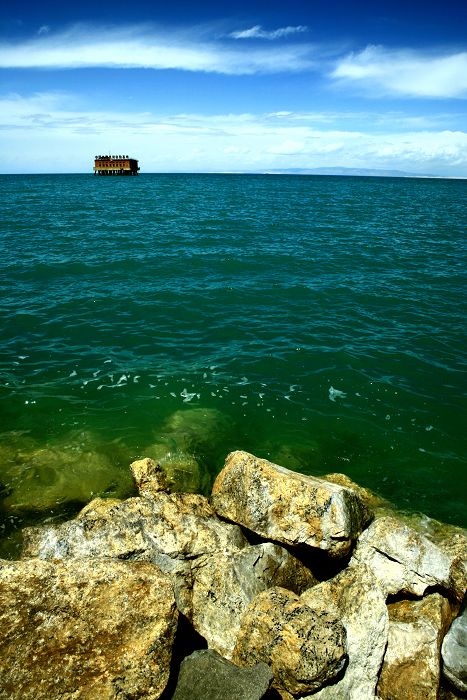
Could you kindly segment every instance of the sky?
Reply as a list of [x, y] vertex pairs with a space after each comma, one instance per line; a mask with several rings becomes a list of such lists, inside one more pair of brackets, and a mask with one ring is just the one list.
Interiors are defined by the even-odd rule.
[[235, 2], [134, 0], [18, 1], [1, 5], [0, 16], [0, 173], [91, 173], [95, 154], [129, 155], [140, 160], [141, 172], [262, 172], [339, 167], [390, 170], [450, 177], [467, 177], [467, 0], [373, 0], [239, 0]]

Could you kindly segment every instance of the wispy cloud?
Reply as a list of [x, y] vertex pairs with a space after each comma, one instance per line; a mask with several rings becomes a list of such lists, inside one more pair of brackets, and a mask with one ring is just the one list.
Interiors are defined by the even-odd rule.
[[262, 39], [273, 40], [299, 33], [308, 32], [308, 27], [303, 25], [282, 27], [274, 30], [264, 30], [261, 25], [256, 25], [247, 29], [232, 32], [229, 36], [236, 39]]
[[418, 52], [411, 50], [395, 50], [377, 46], [370, 46], [358, 53], [352, 53], [339, 61], [332, 73], [332, 77], [375, 92], [377, 97], [383, 94], [421, 98], [458, 98], [467, 97], [467, 52], [450, 53], [445, 55]]
[[40, 37], [40, 35], [48, 34], [50, 31], [50, 26], [48, 25], [43, 25], [38, 29], [37, 33]]
[[3, 43], [0, 47], [0, 68], [28, 68], [63, 69], [93, 67], [126, 68], [149, 68], [159, 70], [173, 69], [237, 75], [301, 71], [313, 66], [311, 46], [283, 44], [274, 48], [253, 48], [247, 52], [232, 45], [228, 46], [219, 40], [208, 40], [194, 31], [186, 32], [164, 31], [148, 27], [104, 28], [98, 29], [80, 25], [59, 33], [42, 33], [33, 39], [16, 43]]
[[[328, 167], [332, 166], [400, 169], [415, 172], [467, 176], [467, 132], [449, 129], [429, 129], [394, 131], [388, 126], [378, 134], [372, 133], [372, 116], [360, 114], [358, 129], [346, 126], [346, 115], [329, 114], [329, 125], [321, 114], [285, 112], [258, 114], [182, 114], [162, 115], [151, 112], [131, 112], [87, 109], [71, 96], [45, 93], [26, 97], [15, 95], [0, 96], [0, 127], [3, 133], [2, 168], [8, 171], [40, 170], [59, 171], [89, 171], [92, 156], [106, 148], [117, 153], [124, 150], [140, 157], [145, 171], [225, 171]], [[19, 162], [22, 153], [28, 154], [23, 164]]]

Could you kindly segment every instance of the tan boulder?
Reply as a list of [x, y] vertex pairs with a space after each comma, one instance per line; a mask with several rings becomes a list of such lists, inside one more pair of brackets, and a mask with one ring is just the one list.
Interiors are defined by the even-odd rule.
[[440, 652], [442, 640], [451, 620], [451, 609], [448, 600], [436, 592], [418, 601], [405, 600], [389, 605], [389, 624], [388, 643], [377, 689], [380, 700], [437, 700], [439, 696], [440, 674]]
[[369, 567], [387, 595], [405, 593], [420, 596], [431, 586], [440, 586], [448, 590], [453, 588], [453, 574], [458, 564], [457, 556], [448, 554], [426, 537], [394, 517], [384, 517], [375, 520], [360, 537], [350, 562], [350, 566], [358, 565], [362, 563]]
[[346, 658], [346, 636], [344, 628], [338, 618], [329, 612], [323, 611], [317, 612], [304, 603], [296, 594], [279, 587], [275, 587], [257, 595], [247, 609], [243, 618], [233, 657], [234, 662], [240, 665], [252, 666], [260, 662], [268, 663], [271, 667], [274, 679], [273, 686], [293, 695], [314, 691], [333, 678], [343, 669]]
[[291, 471], [245, 452], [237, 451], [228, 455], [223, 469], [217, 477], [212, 490], [212, 502], [217, 513], [224, 518], [242, 525], [263, 537], [289, 545], [306, 545], [324, 550], [333, 556], [341, 556], [346, 554], [371, 517], [370, 512], [358, 495], [348, 488]]
[[86, 560], [61, 562], [29, 560], [14, 562], [0, 562], [0, 697], [10, 700], [60, 700], [64, 698], [84, 700], [112, 700], [141, 697], [151, 700], [159, 698], [167, 683], [177, 616], [171, 582], [156, 566], [147, 563]]
[[273, 586], [281, 586], [299, 593], [316, 583], [310, 571], [284, 548], [271, 543], [264, 543], [228, 553], [219, 552], [198, 558], [192, 565], [193, 593], [192, 605], [193, 609], [192, 623], [195, 628], [206, 640], [210, 649], [213, 649], [227, 659], [231, 659], [243, 615], [248, 605], [256, 595]]
[[345, 569], [331, 580], [325, 581], [304, 592], [300, 600], [318, 613], [334, 614], [343, 624], [347, 634], [348, 665], [343, 676], [334, 684], [324, 688], [312, 696], [315, 700], [373, 700], [379, 673], [384, 655], [388, 634], [388, 614], [386, 604], [386, 597], [370, 570], [364, 565]]
[[121, 502], [113, 501], [107, 504], [102, 498], [88, 504], [75, 519], [61, 524], [42, 527], [27, 528], [23, 531], [24, 543], [23, 556], [46, 559], [85, 558], [89, 557], [147, 561], [155, 563], [163, 571], [172, 575], [178, 607], [187, 617], [191, 617], [191, 564], [197, 557], [220, 551], [237, 551], [248, 544], [239, 527], [222, 522], [218, 519], [206, 498], [201, 495], [159, 492], [148, 498], [132, 498]]
[[130, 466], [131, 471], [140, 495], [150, 497], [159, 492], [169, 490], [169, 484], [166, 474], [158, 464], [149, 458], [144, 458], [133, 462]]

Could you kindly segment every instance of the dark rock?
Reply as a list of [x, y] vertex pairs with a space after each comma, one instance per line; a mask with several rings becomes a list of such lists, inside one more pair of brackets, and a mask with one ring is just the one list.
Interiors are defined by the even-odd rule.
[[260, 663], [251, 668], [241, 668], [225, 659], [213, 650], [201, 650], [193, 653], [182, 662], [178, 681], [173, 700], [261, 700], [268, 689], [273, 676], [268, 664]]

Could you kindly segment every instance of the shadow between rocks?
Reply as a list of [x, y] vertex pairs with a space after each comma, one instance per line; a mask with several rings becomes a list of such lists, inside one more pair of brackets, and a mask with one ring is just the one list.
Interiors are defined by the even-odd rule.
[[176, 688], [181, 664], [185, 657], [191, 655], [194, 651], [208, 648], [207, 642], [193, 627], [187, 618], [181, 614], [179, 614], [178, 624], [174, 642], [169, 679], [166, 687], [163, 693], [160, 697], [160, 700], [171, 700], [175, 692]]

